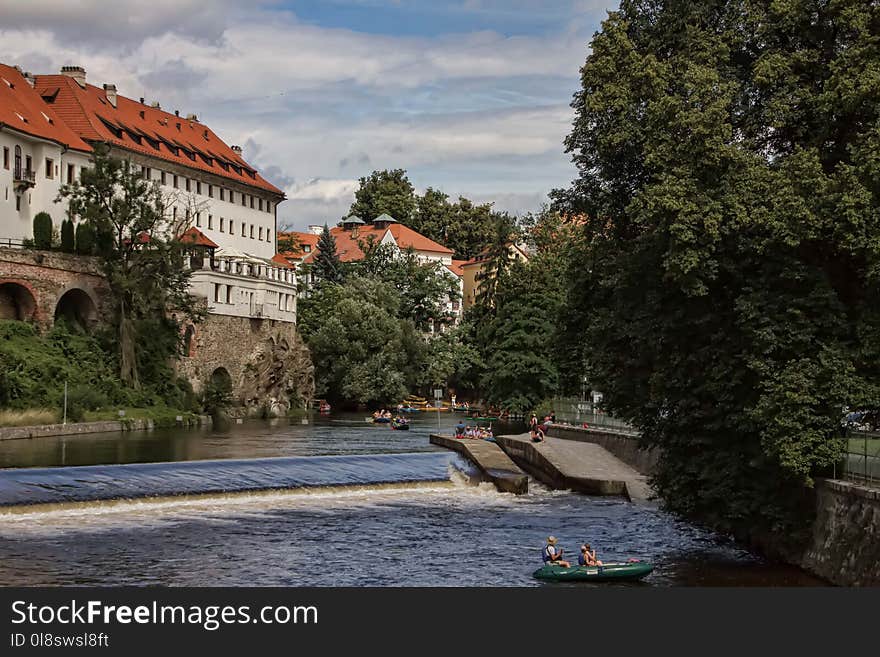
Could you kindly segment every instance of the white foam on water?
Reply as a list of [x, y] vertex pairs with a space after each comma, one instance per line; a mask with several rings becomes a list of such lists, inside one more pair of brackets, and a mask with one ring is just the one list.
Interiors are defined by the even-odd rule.
[[471, 483], [467, 475], [451, 464], [449, 481], [412, 482], [393, 484], [323, 487], [173, 497], [126, 499], [0, 508], [0, 536], [11, 539], [23, 535], [49, 535], [79, 531], [99, 531], [110, 527], [131, 525], [150, 526], [194, 520], [220, 524], [234, 523], [238, 518], [297, 508], [330, 513], [339, 508], [354, 508], [387, 504], [428, 502], [432, 504], [452, 503], [465, 506], [471, 504], [483, 507], [516, 503], [513, 495], [499, 492], [488, 482]]

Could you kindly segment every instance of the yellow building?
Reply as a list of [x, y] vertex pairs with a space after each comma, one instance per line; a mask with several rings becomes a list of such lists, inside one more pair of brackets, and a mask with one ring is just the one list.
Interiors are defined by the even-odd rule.
[[[489, 254], [485, 251], [476, 257], [461, 264], [460, 269], [462, 273], [463, 291], [463, 310], [466, 310], [475, 304], [486, 278], [486, 265], [489, 260]], [[518, 245], [511, 243], [508, 248], [509, 258], [513, 261], [527, 262], [529, 258], [526, 252]]]

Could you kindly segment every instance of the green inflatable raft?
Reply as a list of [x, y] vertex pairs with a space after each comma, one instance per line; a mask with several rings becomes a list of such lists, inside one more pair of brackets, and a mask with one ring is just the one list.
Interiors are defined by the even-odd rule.
[[555, 565], [545, 565], [534, 572], [533, 576], [538, 579], [553, 581], [594, 581], [599, 582], [637, 580], [646, 576], [653, 571], [653, 565], [646, 562], [635, 561], [623, 563], [610, 563], [599, 566], [573, 566], [569, 568]]

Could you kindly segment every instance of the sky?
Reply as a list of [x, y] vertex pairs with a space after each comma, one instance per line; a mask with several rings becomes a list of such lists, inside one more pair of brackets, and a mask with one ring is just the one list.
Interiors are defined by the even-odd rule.
[[280, 226], [302, 229], [311, 224], [334, 224], [349, 211], [359, 179], [377, 169], [404, 168], [419, 193], [429, 186], [455, 197], [461, 195], [518, 214], [538, 210], [553, 187], [565, 187], [576, 174], [562, 143], [574, 118], [570, 105], [593, 33], [616, 3], [612, 0], [261, 0], [246, 2], [221, 0], [0, 0], [0, 61], [37, 74], [57, 73], [63, 65], [83, 65], [90, 84], [115, 83], [121, 95], [159, 102], [163, 109], [195, 114], [228, 143], [242, 145], [245, 157], [289, 197], [278, 209]]

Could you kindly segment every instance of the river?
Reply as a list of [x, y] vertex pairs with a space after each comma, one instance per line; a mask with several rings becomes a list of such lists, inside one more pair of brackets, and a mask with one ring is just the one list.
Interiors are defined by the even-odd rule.
[[[182, 429], [0, 442], [0, 505], [42, 501], [48, 504], [0, 508], [0, 585], [341, 586], [543, 586], [532, 577], [546, 535], [555, 534], [570, 554], [586, 539], [606, 561], [638, 557], [656, 564], [655, 572], [637, 586], [719, 585], [748, 586], [822, 585], [821, 581], [795, 568], [766, 562], [725, 538], [678, 520], [654, 507], [548, 489], [532, 481], [525, 497], [498, 493], [489, 483], [473, 484], [466, 462], [429, 444], [427, 436], [438, 428], [435, 415], [414, 418], [411, 432], [399, 432], [365, 423], [362, 416], [315, 417], [308, 424], [250, 421], [224, 431]], [[245, 492], [268, 482], [296, 487], [288, 490]], [[447, 429], [456, 419], [441, 413], [441, 424]], [[142, 497], [158, 490], [164, 497]]]

